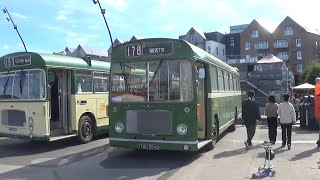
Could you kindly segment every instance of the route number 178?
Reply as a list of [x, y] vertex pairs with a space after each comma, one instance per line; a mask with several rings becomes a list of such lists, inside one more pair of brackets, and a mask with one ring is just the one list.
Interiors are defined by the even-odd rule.
[[137, 56], [141, 56], [142, 52], [141, 45], [129, 45], [131, 46], [126, 46], [126, 54], [128, 57]]

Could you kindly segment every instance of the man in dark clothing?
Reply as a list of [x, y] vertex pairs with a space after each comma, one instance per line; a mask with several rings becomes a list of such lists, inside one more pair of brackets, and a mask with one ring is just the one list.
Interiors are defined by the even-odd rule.
[[242, 106], [242, 117], [247, 130], [247, 141], [244, 142], [245, 145], [247, 149], [252, 146], [252, 144], [251, 140], [253, 139], [256, 129], [257, 120], [261, 121], [261, 118], [258, 105], [254, 98], [255, 94], [254, 91], [251, 90], [247, 92], [247, 94], [248, 98], [243, 101]]

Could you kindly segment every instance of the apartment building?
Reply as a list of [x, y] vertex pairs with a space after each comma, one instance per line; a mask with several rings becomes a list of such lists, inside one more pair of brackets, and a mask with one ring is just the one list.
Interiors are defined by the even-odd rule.
[[219, 32], [212, 32], [204, 33], [201, 31], [193, 27], [184, 35], [179, 36], [179, 38], [197, 46], [206, 51], [212, 55], [224, 61], [226, 61], [226, 44], [225, 46], [226, 37], [225, 35]]
[[294, 75], [296, 84], [299, 84], [299, 79], [305, 67], [312, 61], [320, 59], [320, 35], [312, 32], [300, 25], [288, 16], [278, 25], [278, 26], [272, 33], [268, 31], [254, 19], [249, 25], [240, 35], [240, 55], [249, 58], [255, 58], [260, 59], [267, 55], [272, 54], [283, 60], [292, 71]]

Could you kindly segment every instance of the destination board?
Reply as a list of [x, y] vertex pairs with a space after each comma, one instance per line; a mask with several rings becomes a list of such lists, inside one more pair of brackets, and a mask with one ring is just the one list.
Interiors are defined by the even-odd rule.
[[125, 53], [127, 57], [149, 56], [152, 55], [165, 55], [172, 54], [173, 52], [173, 46], [172, 42], [159, 42], [157, 43], [146, 43], [141, 45], [139, 44], [127, 45], [125, 48]]
[[27, 55], [22, 55], [10, 57], [5, 57], [4, 60], [4, 64], [6, 68], [14, 67], [19, 66], [24, 66], [31, 65], [31, 55], [29, 54], [25, 54]]

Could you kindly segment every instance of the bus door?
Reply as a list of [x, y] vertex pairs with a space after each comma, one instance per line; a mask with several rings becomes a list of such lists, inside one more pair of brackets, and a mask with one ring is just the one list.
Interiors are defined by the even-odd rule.
[[62, 135], [69, 134], [70, 117], [69, 116], [69, 109], [71, 89], [71, 72], [67, 70], [59, 70], [53, 69], [55, 70], [49, 70], [49, 74], [54, 74], [51, 76], [54, 76], [54, 80], [51, 80], [50, 85], [51, 102], [50, 103], [51, 114], [50, 125], [51, 136], [57, 136]]
[[204, 64], [198, 63], [196, 63], [196, 76], [197, 94], [197, 111], [198, 129], [198, 139], [203, 139], [205, 138], [206, 126], [206, 100], [205, 102], [206, 97], [205, 80], [205, 69]]

